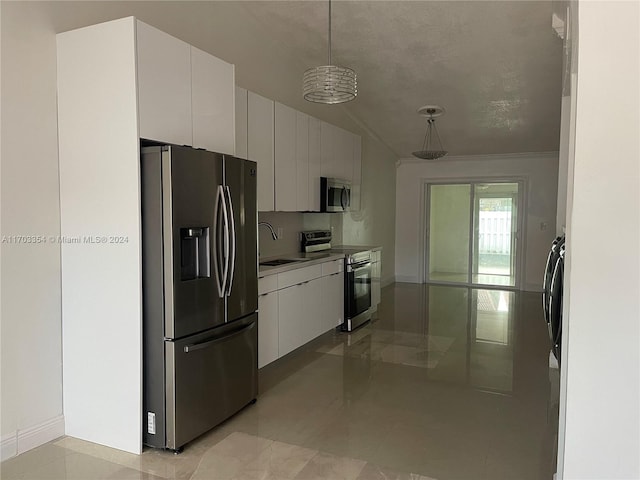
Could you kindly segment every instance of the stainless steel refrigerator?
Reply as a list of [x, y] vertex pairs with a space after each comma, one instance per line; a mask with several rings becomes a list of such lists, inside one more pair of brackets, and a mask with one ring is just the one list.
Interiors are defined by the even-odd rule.
[[257, 393], [257, 210], [256, 163], [225, 155], [179, 146], [142, 147], [141, 168], [143, 263], [143, 407], [143, 440], [149, 446], [179, 450], [188, 442], [210, 429], [255, 400]]

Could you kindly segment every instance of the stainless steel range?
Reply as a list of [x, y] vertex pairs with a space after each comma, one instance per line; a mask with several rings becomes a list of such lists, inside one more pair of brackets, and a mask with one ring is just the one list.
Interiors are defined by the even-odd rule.
[[366, 249], [346, 248], [332, 248], [331, 242], [332, 238], [330, 231], [320, 230], [302, 232], [301, 250], [307, 253], [311, 252], [328, 251], [332, 253], [341, 253], [345, 255], [345, 275], [344, 296], [345, 320], [342, 326], [342, 330], [351, 332], [371, 319], [371, 251]]

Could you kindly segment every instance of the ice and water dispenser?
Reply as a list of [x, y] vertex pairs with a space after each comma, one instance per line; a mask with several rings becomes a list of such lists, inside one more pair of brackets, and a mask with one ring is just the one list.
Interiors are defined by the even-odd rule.
[[190, 227], [190, 228], [180, 228], [181, 246], [181, 281], [210, 277], [210, 227]]

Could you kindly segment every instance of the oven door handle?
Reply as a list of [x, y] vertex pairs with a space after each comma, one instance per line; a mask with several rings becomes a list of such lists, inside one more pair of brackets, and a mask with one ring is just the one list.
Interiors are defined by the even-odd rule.
[[347, 265], [347, 271], [350, 272], [354, 272], [371, 266], [371, 262], [369, 260], [368, 262], [351, 264]]

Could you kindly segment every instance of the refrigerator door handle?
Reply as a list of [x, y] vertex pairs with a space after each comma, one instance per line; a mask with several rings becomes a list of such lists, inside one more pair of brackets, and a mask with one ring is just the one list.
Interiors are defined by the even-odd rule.
[[207, 348], [223, 340], [227, 340], [245, 332], [255, 327], [256, 323], [252, 321], [252, 323], [241, 328], [229, 334], [226, 334], [217, 338], [203, 342], [189, 345], [185, 346], [183, 350], [185, 354], [186, 353], [190, 353], [199, 350]]
[[229, 186], [225, 186], [226, 195], [229, 209], [229, 217], [231, 244], [231, 249], [229, 257], [229, 269], [228, 280], [226, 288], [226, 295], [230, 295], [231, 293], [235, 271], [236, 243], [236, 232], [232, 199], [230, 192]]
[[[224, 297], [224, 293], [226, 288], [226, 280], [228, 272], [228, 232], [226, 203], [224, 197], [223, 185], [219, 185], [217, 191], [214, 218], [215, 237], [214, 240], [215, 250], [214, 255], [214, 263], [216, 282], [218, 293], [220, 298]], [[222, 210], [222, 216], [223, 226], [225, 230], [225, 234], [222, 239], [223, 245], [223, 251], [220, 250], [220, 220], [219, 213], [221, 208]], [[222, 253], [225, 259], [220, 259]], [[223, 266], [219, 265], [223, 262]]]

